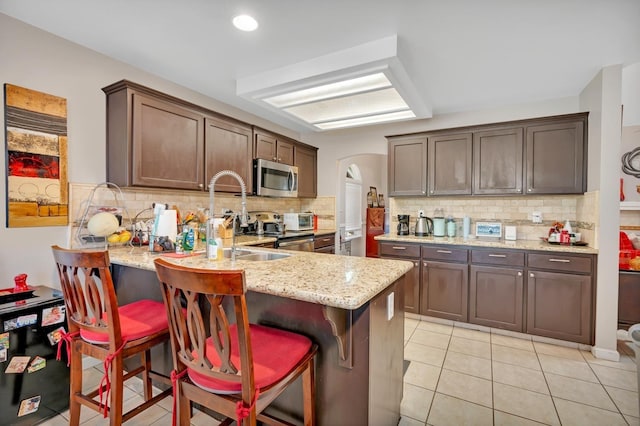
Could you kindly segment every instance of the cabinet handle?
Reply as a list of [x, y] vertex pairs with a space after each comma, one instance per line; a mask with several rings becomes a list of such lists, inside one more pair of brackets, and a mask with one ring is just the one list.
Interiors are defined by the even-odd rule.
[[424, 267], [427, 267], [428, 265], [427, 261], [426, 263], [425, 261], [423, 264]]
[[199, 184], [198, 185], [199, 188], [203, 188], [205, 186], [201, 183]]
[[330, 238], [326, 238], [322, 239], [322, 242], [327, 242], [331, 240]]
[[414, 264], [415, 267], [418, 267], [419, 266], [419, 262], [417, 261], [415, 261]]
[[406, 250], [406, 247], [396, 246], [392, 246], [392, 249], [397, 250]]
[[430, 193], [433, 194], [434, 192], [434, 190], [431, 190]]
[[563, 263], [570, 263], [570, 260], [568, 259], [560, 259], [550, 258], [549, 260], [550, 262]]
[[274, 161], [277, 161], [277, 157], [272, 157], [273, 162]]
[[530, 273], [529, 277], [534, 278], [535, 277], [534, 273]]
[[532, 190], [532, 188], [528, 188], [528, 192], [531, 192]]
[[506, 255], [504, 254], [490, 254], [487, 256], [491, 257], [500, 258], [506, 258]]
[[282, 161], [281, 158], [277, 158], [279, 159], [276, 161], [281, 162]]
[[522, 271], [518, 271], [517, 275], [520, 276], [524, 275], [523, 274]]
[[453, 253], [449, 250], [437, 250], [437, 253], [449, 254]]
[[516, 188], [517, 193], [518, 192], [521, 192], [522, 188]]

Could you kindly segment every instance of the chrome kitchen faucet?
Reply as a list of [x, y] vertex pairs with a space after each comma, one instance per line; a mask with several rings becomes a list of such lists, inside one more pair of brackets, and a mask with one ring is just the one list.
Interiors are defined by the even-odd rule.
[[[214, 190], [215, 182], [222, 176], [230, 176], [236, 179], [239, 183], [241, 187], [241, 206], [242, 204], [240, 219], [240, 227], [248, 227], [248, 223], [246, 205], [246, 186], [240, 175], [233, 171], [229, 170], [222, 170], [215, 174], [211, 179], [209, 185], [210, 198], [209, 207], [210, 220], [212, 220], [215, 214], [214, 203]], [[236, 248], [235, 245], [235, 216], [234, 214], [233, 227], [232, 252], [232, 261], [235, 261]], [[209, 246], [208, 242], [215, 236], [210, 234], [213, 232], [213, 227], [207, 226], [207, 257], [209, 257]]]

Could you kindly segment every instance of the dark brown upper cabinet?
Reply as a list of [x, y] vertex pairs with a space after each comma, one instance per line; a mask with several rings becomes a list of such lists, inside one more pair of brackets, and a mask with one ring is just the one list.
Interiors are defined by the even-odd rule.
[[473, 194], [523, 194], [523, 127], [512, 128], [475, 132], [473, 134], [473, 171], [474, 175]]
[[[239, 174], [244, 181], [248, 193], [252, 193], [253, 163], [254, 156], [293, 165], [294, 161], [300, 168], [300, 196], [315, 197], [317, 192], [317, 148], [259, 129], [254, 132], [253, 126], [183, 100], [126, 80], [121, 80], [102, 89], [106, 93], [107, 113], [107, 180], [123, 187], [146, 187], [208, 191], [208, 185], [212, 177], [221, 170], [231, 170]], [[238, 193], [242, 190], [239, 183], [230, 176], [222, 176], [216, 183], [216, 191]], [[294, 151], [297, 147], [299, 151], [296, 160]]]
[[298, 197], [315, 198], [317, 195], [317, 148], [313, 147], [307, 147], [299, 145], [295, 145], [294, 150], [294, 165], [298, 167]]
[[428, 138], [428, 192], [430, 196], [443, 195], [471, 195], [472, 159], [472, 133], [457, 134], [438, 135]]
[[404, 136], [390, 137], [388, 144], [388, 190], [390, 196], [423, 196], [427, 194], [427, 136], [414, 135], [412, 136]]
[[256, 128], [255, 131], [255, 158], [259, 158], [290, 165], [294, 165], [294, 143], [293, 143], [285, 138]]
[[[239, 174], [246, 186], [247, 193], [252, 193], [252, 161], [253, 157], [252, 130], [250, 126], [213, 118], [205, 118], [205, 172], [207, 189], [211, 178], [221, 170], [232, 170]], [[237, 193], [241, 192], [241, 187], [237, 180], [229, 176], [221, 176], [216, 183], [215, 191]]]
[[202, 115], [190, 108], [169, 101], [120, 82], [104, 89], [107, 94], [107, 180], [121, 186], [159, 187], [181, 189], [203, 189], [204, 167], [201, 159], [204, 147], [204, 119]]
[[587, 141], [586, 132], [588, 112], [572, 114], [440, 130], [408, 135], [388, 136], [388, 179], [390, 196], [487, 195], [568, 194], [582, 194], [586, 191]]
[[527, 126], [526, 131], [526, 194], [561, 194], [584, 193], [586, 189], [586, 175], [585, 171], [586, 155], [584, 132], [585, 132], [585, 120], [574, 120], [562, 122]]

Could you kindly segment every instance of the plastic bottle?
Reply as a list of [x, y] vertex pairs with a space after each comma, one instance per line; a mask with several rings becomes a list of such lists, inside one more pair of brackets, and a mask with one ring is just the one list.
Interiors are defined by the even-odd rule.
[[194, 248], [195, 240], [195, 236], [194, 229], [190, 227], [188, 227], [188, 229], [183, 232], [182, 245], [184, 253], [185, 252], [191, 252]]
[[217, 248], [217, 260], [223, 260], [224, 255], [223, 250], [223, 243], [221, 238], [216, 236], [215, 241]]
[[470, 230], [470, 218], [467, 216], [466, 215], [463, 219], [463, 236], [465, 240], [469, 238]]

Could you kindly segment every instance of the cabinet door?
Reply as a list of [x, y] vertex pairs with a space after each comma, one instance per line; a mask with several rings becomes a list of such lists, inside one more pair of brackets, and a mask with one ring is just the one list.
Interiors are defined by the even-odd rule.
[[547, 124], [527, 127], [526, 134], [526, 194], [577, 193], [584, 193], [586, 184], [584, 125], [584, 121], [571, 121], [566, 123]]
[[[252, 130], [248, 127], [244, 127], [234, 123], [212, 118], [205, 118], [205, 129], [206, 163], [205, 170], [207, 190], [210, 179], [220, 170], [230, 170], [238, 173], [245, 183], [248, 194], [252, 192]], [[237, 193], [241, 192], [240, 184], [231, 176], [221, 176], [216, 183], [215, 191]]]
[[277, 162], [290, 165], [294, 165], [294, 144], [282, 139], [278, 139], [276, 146]]
[[277, 141], [276, 136], [256, 131], [255, 136], [255, 147], [254, 157], [271, 161], [277, 161]]
[[405, 312], [419, 314], [420, 312], [421, 269], [421, 263], [419, 259], [411, 259], [389, 256], [379, 256], [383, 258], [411, 261], [415, 266], [405, 274], [403, 278], [405, 287], [404, 288], [405, 300], [404, 304]]
[[135, 93], [133, 97], [132, 138], [132, 185], [184, 189], [203, 189], [204, 175], [202, 157], [204, 150], [204, 118], [201, 114], [173, 104]]
[[294, 165], [298, 167], [298, 197], [304, 197], [315, 198], [317, 195], [317, 149], [313, 148], [308, 148], [301, 146], [295, 146], [294, 151]]
[[464, 322], [468, 321], [468, 264], [460, 264], [430, 261], [422, 261], [422, 284], [420, 314]]
[[618, 318], [618, 327], [622, 329], [627, 329], [632, 325], [640, 322], [640, 305], [638, 302], [640, 299], [640, 273], [636, 272], [619, 271]]
[[401, 137], [389, 138], [388, 149], [388, 190], [390, 196], [401, 196], [426, 195], [427, 181], [427, 136], [411, 136], [409, 137]]
[[473, 171], [474, 175], [473, 188], [473, 194], [522, 194], [523, 170], [523, 128], [511, 128], [473, 133]]
[[550, 272], [530, 271], [527, 278], [527, 333], [586, 344], [592, 344], [592, 285], [590, 276]]
[[472, 133], [465, 133], [463, 134], [435, 136], [429, 138], [429, 147], [428, 162], [429, 178], [428, 183], [429, 191], [429, 195], [471, 195]]
[[470, 270], [469, 309], [469, 322], [491, 327], [523, 332], [523, 270], [471, 265]]

